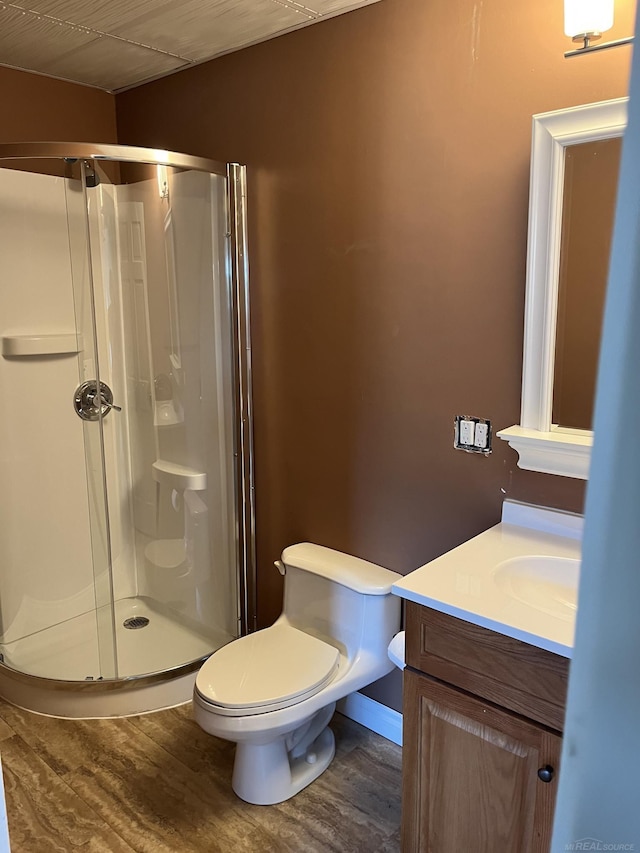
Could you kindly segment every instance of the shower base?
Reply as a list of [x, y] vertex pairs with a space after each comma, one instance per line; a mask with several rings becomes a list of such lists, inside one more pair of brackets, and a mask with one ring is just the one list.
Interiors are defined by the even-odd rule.
[[[104, 625], [111, 617], [106, 611], [81, 615], [14, 642], [0, 646], [4, 659], [4, 666], [0, 665], [0, 696], [19, 706], [46, 715], [77, 718], [125, 716], [174, 706], [190, 700], [197, 670], [204, 658], [234, 638], [221, 631], [210, 631], [207, 636], [188, 627], [170, 615], [157, 609], [147, 598], [130, 598], [115, 601], [115, 616], [118, 677], [114, 679], [107, 666], [113, 667], [113, 654], [110, 641], [103, 649], [104, 675], [101, 679], [100, 656], [96, 624]], [[125, 620], [148, 621], [144, 628], [125, 628]]]

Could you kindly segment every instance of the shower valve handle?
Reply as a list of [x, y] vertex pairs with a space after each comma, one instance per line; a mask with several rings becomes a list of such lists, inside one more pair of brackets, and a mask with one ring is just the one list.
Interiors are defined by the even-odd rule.
[[121, 407], [114, 404], [112, 390], [103, 382], [99, 383], [95, 380], [90, 380], [81, 384], [74, 393], [74, 408], [79, 417], [84, 420], [95, 421], [101, 417], [105, 417], [111, 410], [122, 411]]
[[119, 412], [122, 412], [122, 407], [119, 406], [110, 401], [100, 394], [96, 394], [94, 398], [94, 404], [96, 408], [101, 405], [109, 410], [115, 410]]

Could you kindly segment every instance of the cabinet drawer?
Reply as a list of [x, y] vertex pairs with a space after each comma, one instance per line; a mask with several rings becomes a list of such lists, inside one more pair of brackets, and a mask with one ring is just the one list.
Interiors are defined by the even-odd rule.
[[411, 602], [407, 602], [406, 611], [407, 662], [409, 666], [559, 731], [563, 728], [569, 660], [536, 647]]

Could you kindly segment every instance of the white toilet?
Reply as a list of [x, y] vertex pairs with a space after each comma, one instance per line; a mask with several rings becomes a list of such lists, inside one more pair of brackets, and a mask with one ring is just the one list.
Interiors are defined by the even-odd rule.
[[318, 545], [303, 543], [286, 548], [277, 566], [285, 575], [283, 613], [273, 626], [235, 640], [212, 655], [197, 674], [194, 695], [194, 711], [197, 722], [208, 733], [237, 743], [232, 785], [237, 795], [247, 802], [264, 805], [278, 803], [293, 796], [319, 776], [330, 763], [335, 753], [334, 736], [328, 725], [338, 700], [374, 681], [394, 669], [386, 649], [400, 627], [400, 599], [391, 594], [391, 585], [402, 576], [376, 565]]

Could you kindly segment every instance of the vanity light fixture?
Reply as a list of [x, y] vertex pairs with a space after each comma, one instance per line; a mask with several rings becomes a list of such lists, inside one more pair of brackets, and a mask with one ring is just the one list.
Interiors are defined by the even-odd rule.
[[622, 45], [634, 43], [634, 36], [596, 44], [591, 43], [601, 38], [602, 34], [613, 26], [614, 14], [614, 0], [564, 0], [564, 22], [565, 34], [575, 42], [583, 42], [582, 47], [564, 53], [566, 58]]

